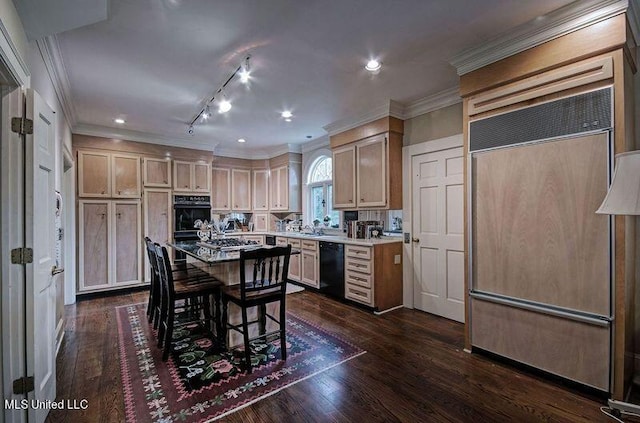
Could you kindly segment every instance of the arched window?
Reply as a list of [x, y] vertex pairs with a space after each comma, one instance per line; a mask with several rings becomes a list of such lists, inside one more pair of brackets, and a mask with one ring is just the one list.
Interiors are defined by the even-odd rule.
[[319, 221], [321, 226], [339, 228], [339, 212], [332, 208], [333, 199], [332, 180], [332, 158], [324, 155], [315, 160], [309, 171], [308, 183], [310, 202], [309, 215], [311, 216], [306, 220], [310, 222]]

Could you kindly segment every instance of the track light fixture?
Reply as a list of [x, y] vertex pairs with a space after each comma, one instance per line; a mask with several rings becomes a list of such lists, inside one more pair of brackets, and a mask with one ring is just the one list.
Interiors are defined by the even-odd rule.
[[224, 91], [227, 86], [237, 74], [241, 83], [245, 84], [249, 82], [250, 74], [250, 55], [247, 55], [236, 69], [205, 103], [204, 107], [202, 108], [188, 124], [188, 134], [194, 134], [194, 129], [193, 125], [200, 119], [205, 122], [210, 116], [211, 118], [210, 105], [214, 100], [219, 99], [218, 104], [218, 113], [227, 113], [232, 107], [231, 103], [227, 98]]

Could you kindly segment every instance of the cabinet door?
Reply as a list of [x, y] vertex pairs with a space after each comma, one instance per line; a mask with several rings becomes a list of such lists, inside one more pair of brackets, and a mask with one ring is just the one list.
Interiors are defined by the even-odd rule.
[[309, 251], [302, 250], [301, 257], [301, 265], [302, 269], [300, 282], [316, 288], [319, 286], [317, 253]]
[[193, 163], [193, 175], [194, 180], [193, 185], [193, 191], [197, 192], [210, 193], [210, 183], [211, 179], [210, 170], [210, 164], [206, 163]]
[[288, 210], [288, 190], [289, 186], [288, 175], [288, 166], [283, 166], [271, 170], [271, 182], [270, 186], [271, 202], [270, 206], [271, 210], [285, 211]]
[[301, 254], [292, 254], [290, 257], [288, 279], [298, 282], [302, 281], [301, 280]]
[[[165, 189], [146, 189], [143, 196], [144, 202], [143, 206], [144, 222], [144, 236], [149, 237], [152, 241], [164, 244], [170, 240], [172, 231], [171, 220], [172, 203], [171, 202], [171, 190]], [[143, 251], [145, 266], [145, 280], [150, 280], [150, 266], [146, 252], [147, 251]]]
[[143, 182], [144, 186], [153, 187], [164, 187], [171, 188], [171, 183], [170, 160], [165, 159], [143, 158]]
[[257, 213], [253, 215], [254, 229], [256, 231], [268, 231], [268, 215], [266, 214]]
[[192, 163], [188, 162], [174, 161], [173, 166], [173, 174], [174, 190], [179, 191], [191, 191], [192, 187]]
[[278, 210], [279, 198], [278, 193], [279, 195], [279, 179], [278, 177], [280, 168], [270, 169], [269, 186], [269, 206], [270, 210]]
[[110, 257], [109, 250], [110, 202], [102, 200], [80, 200], [78, 211], [78, 219], [79, 243], [78, 247], [79, 265], [79, 292], [107, 287], [109, 283], [110, 274], [109, 269]]
[[359, 207], [365, 207], [386, 206], [386, 137], [380, 136], [357, 144], [357, 199]]
[[141, 250], [140, 227], [140, 202], [113, 202], [113, 219], [112, 240], [113, 248], [111, 252], [113, 259], [113, 286], [136, 284], [140, 282], [141, 277], [140, 254]]
[[112, 197], [117, 198], [140, 198], [141, 191], [140, 176], [140, 160], [138, 156], [133, 156], [117, 154], [112, 154]]
[[251, 199], [250, 182], [251, 174], [250, 170], [236, 169], [232, 169], [232, 209], [235, 211], [249, 211], [251, 208]]
[[218, 168], [212, 168], [212, 209], [218, 211], [231, 211], [231, 188], [230, 169]]
[[337, 149], [333, 152], [333, 158], [332, 163], [333, 173], [332, 180], [334, 181], [333, 186], [333, 206], [335, 209], [342, 208], [354, 208], [356, 205], [356, 173], [355, 146], [350, 146]]
[[78, 197], [110, 197], [111, 193], [111, 178], [110, 153], [78, 151]]
[[253, 170], [253, 210], [265, 211], [269, 209], [268, 198], [268, 170]]

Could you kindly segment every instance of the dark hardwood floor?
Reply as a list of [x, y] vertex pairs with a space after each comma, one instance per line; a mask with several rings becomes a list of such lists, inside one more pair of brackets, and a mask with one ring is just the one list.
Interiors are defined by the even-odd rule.
[[[598, 410], [605, 401], [480, 355], [463, 353], [463, 325], [421, 312], [403, 309], [377, 316], [308, 291], [287, 296], [287, 309], [297, 315], [339, 335], [366, 350], [365, 354], [299, 383], [222, 419], [228, 422], [465, 422], [612, 422]], [[146, 292], [129, 294], [81, 301], [66, 309], [66, 333], [58, 358], [57, 383], [58, 399], [88, 399], [88, 410], [68, 411], [52, 410], [48, 422], [124, 422], [115, 306], [146, 301]]]

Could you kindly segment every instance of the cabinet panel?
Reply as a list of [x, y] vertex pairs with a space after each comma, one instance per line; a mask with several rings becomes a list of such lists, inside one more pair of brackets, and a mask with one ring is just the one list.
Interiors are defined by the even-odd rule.
[[289, 189], [288, 168], [287, 166], [282, 166], [277, 168], [271, 169], [270, 174], [270, 210], [276, 210], [285, 211], [289, 209], [288, 197], [289, 197], [288, 193]]
[[253, 210], [257, 210], [264, 211], [269, 209], [268, 198], [268, 190], [269, 186], [268, 182], [268, 178], [269, 170], [253, 170]]
[[319, 286], [318, 269], [318, 256], [316, 252], [312, 252], [307, 250], [302, 250], [301, 257], [301, 263], [302, 267], [301, 278], [300, 282], [317, 288]]
[[230, 169], [220, 168], [212, 168], [212, 208], [217, 211], [231, 211], [231, 186]]
[[369, 306], [373, 306], [373, 300], [371, 290], [357, 285], [354, 285], [350, 283], [345, 283], [345, 297], [351, 300], [356, 301]]
[[191, 191], [191, 170], [192, 168], [191, 163], [187, 162], [174, 161], [173, 165], [174, 167], [174, 189], [178, 191]]
[[79, 261], [79, 291], [109, 286], [109, 233], [110, 201], [79, 201], [79, 243], [78, 247]]
[[113, 154], [111, 158], [112, 162], [112, 174], [113, 180], [112, 185], [113, 189], [112, 193], [112, 197], [123, 198], [139, 198], [141, 193], [140, 180], [140, 159], [136, 156]]
[[210, 182], [211, 178], [210, 173], [210, 165], [207, 163], [193, 163], [193, 185], [192, 190], [195, 192], [204, 192], [209, 193], [210, 189]]
[[362, 142], [357, 145], [357, 199], [359, 207], [386, 206], [386, 188], [387, 184], [386, 167], [386, 137], [377, 137], [368, 141]]
[[81, 197], [109, 197], [111, 193], [111, 176], [110, 153], [88, 152], [78, 151], [78, 195]]
[[269, 226], [268, 223], [268, 215], [266, 214], [257, 213], [253, 215], [254, 229], [256, 231], [267, 231]]
[[113, 239], [113, 246], [112, 255], [114, 259], [113, 265], [114, 267], [114, 285], [138, 283], [140, 278], [140, 230], [140, 203], [134, 203], [114, 202]]
[[[170, 240], [172, 231], [171, 216], [172, 211], [171, 190], [165, 189], [146, 189], [143, 196], [144, 200], [143, 208], [144, 236], [149, 237], [152, 241], [164, 244]], [[150, 280], [150, 266], [146, 252], [143, 251], [144, 262], [145, 280]]]
[[301, 254], [290, 255], [289, 271], [288, 278], [291, 280], [299, 282], [301, 281]]
[[155, 187], [171, 187], [171, 174], [170, 170], [171, 164], [170, 160], [150, 158], [143, 158], [143, 182], [144, 186]]
[[356, 173], [355, 146], [350, 146], [337, 149], [333, 152], [333, 159], [332, 163], [333, 169], [333, 175], [332, 180], [335, 181], [333, 185], [333, 196], [334, 208], [353, 208], [356, 204]]
[[251, 170], [236, 169], [232, 169], [232, 209], [235, 211], [247, 211], [251, 210], [251, 192], [250, 188]]

